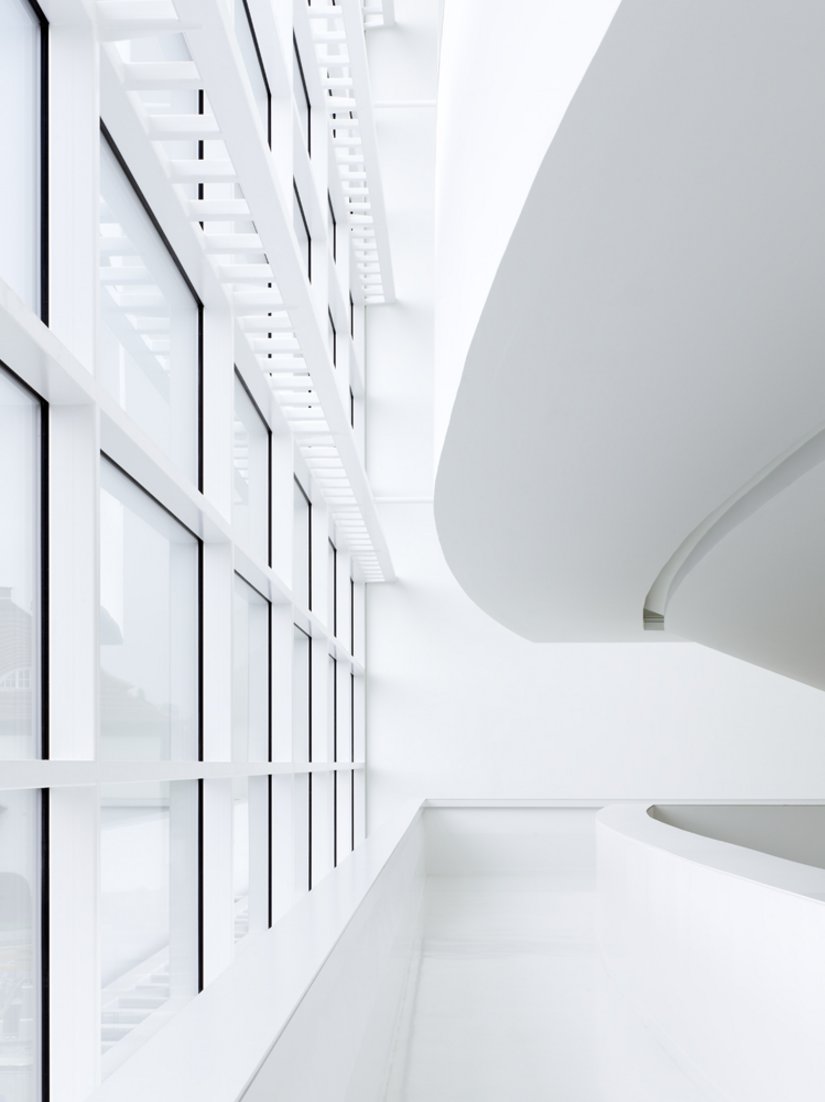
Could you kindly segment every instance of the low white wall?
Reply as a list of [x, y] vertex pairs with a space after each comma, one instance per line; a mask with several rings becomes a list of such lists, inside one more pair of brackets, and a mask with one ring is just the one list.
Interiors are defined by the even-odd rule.
[[237, 960], [104, 1082], [89, 1102], [232, 1102], [242, 1098], [247, 1102], [376, 1102], [383, 1097], [391, 1053], [391, 1038], [417, 931], [424, 883], [424, 842], [421, 809], [415, 804], [399, 808], [395, 818], [363, 844], [266, 933], [248, 936], [238, 950]]
[[825, 1078], [825, 871], [677, 829], [650, 817], [644, 804], [606, 808], [597, 818], [597, 861], [599, 888], [599, 935], [607, 967], [659, 1040], [717, 1097], [732, 1102], [773, 1102], [781, 1097], [809, 1101], [823, 1097]]

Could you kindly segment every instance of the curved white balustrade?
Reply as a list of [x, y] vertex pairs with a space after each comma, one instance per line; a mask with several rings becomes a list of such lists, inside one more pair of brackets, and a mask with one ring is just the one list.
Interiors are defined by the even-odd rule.
[[[652, 817], [644, 804], [607, 807], [597, 818], [600, 941], [607, 966], [647, 1024], [673, 1054], [719, 1098], [732, 1102], [767, 1102], [789, 1097], [804, 1102], [822, 1097], [825, 1070], [825, 870], [671, 826]], [[660, 809], [658, 814], [752, 844], [767, 844], [766, 838], [780, 839], [783, 853], [797, 852], [806, 860], [813, 858], [809, 839], [798, 851], [789, 847], [803, 820], [825, 826], [825, 808], [751, 808], [746, 813], [739, 809]]]

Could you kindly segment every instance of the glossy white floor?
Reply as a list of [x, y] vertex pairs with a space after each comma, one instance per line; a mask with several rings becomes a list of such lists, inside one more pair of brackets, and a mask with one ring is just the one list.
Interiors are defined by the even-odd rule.
[[551, 838], [527, 821], [513, 823], [512, 812], [473, 812], [472, 832], [465, 832], [467, 812], [428, 812], [428, 879], [425, 897], [421, 954], [411, 968], [402, 1025], [396, 1039], [387, 1097], [392, 1102], [461, 1102], [556, 1100], [570, 1102], [706, 1102], [711, 1096], [690, 1080], [622, 1002], [600, 962], [595, 937], [595, 880], [592, 812], [558, 810], [552, 814]]

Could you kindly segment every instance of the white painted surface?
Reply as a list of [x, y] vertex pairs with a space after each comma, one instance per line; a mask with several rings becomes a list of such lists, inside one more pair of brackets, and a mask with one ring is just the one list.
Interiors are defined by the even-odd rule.
[[[386, 197], [399, 301], [371, 314], [367, 338], [368, 391], [367, 464], [399, 582], [368, 592], [368, 733], [370, 824], [377, 825], [404, 797], [709, 799], [816, 798], [825, 763], [825, 701], [812, 690], [693, 645], [656, 642], [627, 645], [530, 645], [480, 612], [452, 577], [438, 542], [432, 511], [434, 390], [445, 383], [443, 362], [434, 369], [434, 277], [441, 281], [447, 257], [439, 242], [464, 232], [464, 212], [451, 207], [457, 225], [440, 223], [435, 235], [435, 110], [426, 104], [436, 95], [435, 62], [440, 25], [437, 1], [398, 0], [396, 26], [370, 36], [374, 96], [377, 103]], [[492, 540], [513, 536], [497, 513], [493, 495], [508, 492], [502, 469], [496, 473], [475, 553], [480, 560], [489, 554]], [[500, 211], [483, 188], [464, 189], [468, 218], [485, 202], [478, 237], [496, 236]], [[470, 310], [476, 258], [450, 293], [459, 334], [461, 310]], [[477, 49], [503, 17], [488, 4], [469, 35]], [[451, 156], [454, 171], [465, 172], [456, 160], [466, 156], [469, 170], [483, 152], [474, 147], [471, 132]], [[540, 598], [553, 583], [547, 561], [531, 589]], [[483, 97], [494, 90], [506, 102], [511, 90], [498, 80], [474, 90]], [[487, 436], [490, 450], [502, 450], [498, 421]], [[524, 138], [526, 158], [535, 132], [527, 134], [514, 123], [513, 141]], [[498, 390], [498, 413], [506, 419], [510, 405]], [[510, 171], [489, 156], [488, 173]], [[530, 390], [517, 404], [519, 415], [534, 398]], [[638, 596], [638, 613], [651, 579], [646, 578]], [[519, 72], [513, 89], [534, 77]], [[484, 125], [484, 111], [467, 125]], [[695, 449], [687, 449], [686, 461], [696, 462]], [[534, 103], [529, 118], [544, 115]], [[439, 190], [439, 211], [449, 197]], [[440, 285], [438, 310], [448, 290]], [[583, 472], [570, 470], [571, 486]], [[444, 48], [451, 28], [447, 11]]]
[[428, 506], [382, 505], [382, 520], [400, 579], [393, 587], [373, 587], [368, 594], [370, 693], [368, 716], [369, 800], [373, 826], [390, 813], [397, 800], [413, 796], [476, 799], [686, 799], [699, 800], [818, 799], [825, 766], [825, 700], [818, 691], [693, 644], [531, 644], [492, 621], [464, 595], [442, 557]]
[[601, 944], [609, 970], [650, 1027], [691, 1070], [729, 1102], [766, 1102], [781, 1098], [811, 1100], [821, 1097], [825, 1071], [825, 1053], [821, 1041], [825, 1024], [823, 908], [825, 904], [825, 871], [682, 831], [651, 819], [641, 806], [610, 808], [600, 814], [597, 829]]
[[698, 1102], [708, 1097], [682, 1072], [623, 1003], [601, 967], [594, 934], [594, 811], [554, 809], [426, 810], [425, 817], [429, 856], [421, 955], [411, 979], [407, 1032], [399, 1037], [387, 1101], [396, 1102], [496, 1102], [513, 1099], [560, 1099], [570, 1102]]
[[[825, 271], [819, 236], [825, 155], [809, 138], [825, 107], [821, 43], [825, 16], [820, 4], [795, 4], [793, 19], [773, 3], [672, 3], [626, 0], [620, 6], [535, 178], [475, 331], [441, 457], [435, 493], [438, 532], [448, 560], [468, 593], [502, 623], [534, 640], [640, 639], [645, 597], [664, 564], [704, 520], [766, 467], [822, 426], [825, 385], [820, 367], [825, 339], [820, 293]], [[761, 625], [768, 647], [771, 624]]]
[[825, 590], [822, 583], [822, 563], [825, 552], [825, 530], [822, 523], [822, 502], [825, 485], [825, 465], [822, 460], [824, 440], [814, 441], [819, 462], [810, 469], [792, 472], [789, 485], [777, 488], [748, 515], [731, 519], [729, 529], [703, 553], [671, 590], [665, 613], [667, 629], [825, 689]]
[[[196, 1099], [200, 1102], [230, 1102], [243, 1096], [249, 1102], [276, 1097], [304, 1102], [327, 1102], [344, 1097], [371, 1015], [381, 1009], [383, 1027], [391, 1026], [417, 914], [423, 875], [420, 812], [409, 804], [385, 830], [373, 835], [267, 933], [248, 936], [238, 948], [236, 961], [147, 1042], [91, 1096], [90, 1102], [140, 1102], [149, 1096], [161, 1102]], [[387, 1043], [377, 1046], [358, 1068], [361, 1102], [378, 1097], [386, 1073]]]
[[435, 393], [435, 459], [439, 455], [470, 344], [498, 266], [542, 160], [618, 6], [619, 0], [560, 0], [539, 4], [531, 0], [511, 0], [506, 4], [461, 0], [446, 0], [444, 12], [439, 61], [436, 166], [436, 284], [435, 355], [437, 367]]

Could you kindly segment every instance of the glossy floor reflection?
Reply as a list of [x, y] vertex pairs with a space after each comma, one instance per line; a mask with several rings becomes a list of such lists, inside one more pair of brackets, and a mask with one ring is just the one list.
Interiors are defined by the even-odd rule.
[[431, 877], [427, 886], [421, 955], [411, 968], [405, 1022], [397, 1039], [387, 1098], [393, 1102], [465, 1102], [553, 1100], [579, 1102], [707, 1102], [712, 1096], [692, 1082], [636, 1017], [625, 1009], [601, 965], [594, 934], [595, 888], [591, 874], [577, 875], [570, 870], [558, 875]]

